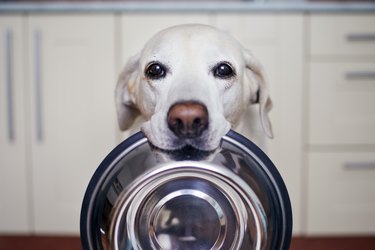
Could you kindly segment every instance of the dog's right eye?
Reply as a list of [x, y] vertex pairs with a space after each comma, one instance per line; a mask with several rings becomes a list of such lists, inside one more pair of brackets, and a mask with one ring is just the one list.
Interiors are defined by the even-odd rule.
[[154, 80], [160, 79], [165, 77], [166, 73], [166, 70], [165, 66], [159, 63], [153, 62], [155, 63], [151, 63], [146, 67], [145, 74], [147, 78]]

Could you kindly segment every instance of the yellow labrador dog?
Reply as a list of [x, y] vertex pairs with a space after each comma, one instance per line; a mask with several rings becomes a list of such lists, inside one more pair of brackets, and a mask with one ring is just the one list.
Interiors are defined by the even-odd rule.
[[[272, 130], [268, 115], [272, 105], [261, 65], [257, 61], [249, 51], [244, 49], [236, 40], [224, 32], [210, 26], [190, 24], [171, 27], [160, 32], [148, 41], [141, 52], [131, 58], [120, 75], [116, 89], [116, 102], [119, 125], [122, 130], [128, 130], [133, 124], [138, 115], [144, 118], [141, 128], [149, 140], [155, 147], [165, 150], [177, 150], [187, 146], [206, 151], [211, 151], [218, 147], [222, 136], [226, 134], [230, 128], [249, 128], [254, 130], [252, 134], [259, 137], [259, 131], [256, 124], [260, 124], [267, 136], [272, 137]], [[259, 116], [251, 113], [253, 109], [249, 106], [257, 107]]]

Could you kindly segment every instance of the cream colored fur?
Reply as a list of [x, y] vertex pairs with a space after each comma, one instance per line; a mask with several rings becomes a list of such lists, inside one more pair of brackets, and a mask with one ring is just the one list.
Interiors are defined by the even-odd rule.
[[[249, 51], [245, 49], [233, 38], [224, 32], [210, 26], [202, 25], [182, 25], [172, 27], [160, 32], [147, 42], [143, 49], [129, 60], [119, 78], [116, 90], [116, 101], [119, 125], [122, 130], [130, 129], [137, 117], [141, 116], [145, 120], [141, 124], [141, 128], [152, 144], [161, 149], [172, 150], [180, 148], [188, 144], [203, 150], [213, 150], [219, 146], [220, 140], [231, 128], [247, 134], [254, 141], [261, 143], [264, 133], [259, 130], [260, 125], [267, 136], [272, 137], [272, 129], [268, 114], [272, 106], [263, 70], [260, 64]], [[166, 117], [169, 109], [174, 103], [192, 100], [206, 105], [209, 116], [209, 127], [199, 138], [189, 139], [181, 139], [176, 137], [168, 127]], [[168, 72], [163, 79], [153, 80], [146, 77], [145, 70], [149, 62], [160, 62], [168, 66]], [[219, 79], [213, 75], [212, 68], [220, 62], [229, 62], [233, 67], [236, 73], [235, 77], [228, 79]]]

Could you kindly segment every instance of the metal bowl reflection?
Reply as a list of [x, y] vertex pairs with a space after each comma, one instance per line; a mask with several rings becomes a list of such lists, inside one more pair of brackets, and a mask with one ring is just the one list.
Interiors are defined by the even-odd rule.
[[82, 244], [85, 249], [233, 249], [288, 249], [290, 243], [292, 227], [292, 214], [288, 194], [281, 177], [275, 167], [262, 151], [247, 139], [231, 130], [222, 140], [221, 145], [215, 152], [205, 153], [192, 152], [183, 154], [163, 152], [152, 147], [142, 133], [138, 133], [123, 142], [109, 154], [98, 168], [90, 182], [85, 195], [81, 212], [81, 236]]

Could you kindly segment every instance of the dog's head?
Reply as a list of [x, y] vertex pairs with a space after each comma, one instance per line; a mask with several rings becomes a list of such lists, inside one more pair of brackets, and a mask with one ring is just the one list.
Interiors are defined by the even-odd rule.
[[119, 78], [116, 90], [116, 101], [119, 125], [123, 131], [130, 127], [137, 116], [142, 115], [147, 120], [142, 126], [142, 130], [154, 146], [166, 150], [175, 150], [186, 146], [190, 146], [202, 150], [209, 151], [218, 147], [222, 136], [226, 134], [230, 128], [235, 126], [248, 105], [258, 103], [261, 123], [267, 136], [272, 137], [272, 130], [268, 117], [268, 113], [272, 106], [262, 68], [256, 59], [235, 40], [227, 34], [212, 27], [203, 25], [182, 25], [169, 28], [158, 33], [146, 44], [142, 51], [130, 59]]

